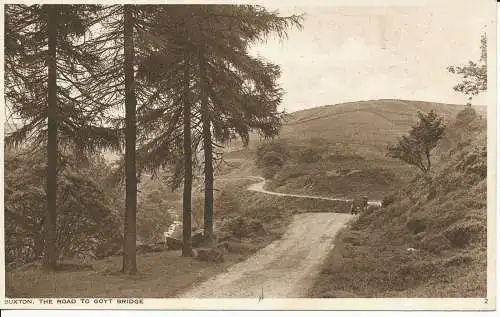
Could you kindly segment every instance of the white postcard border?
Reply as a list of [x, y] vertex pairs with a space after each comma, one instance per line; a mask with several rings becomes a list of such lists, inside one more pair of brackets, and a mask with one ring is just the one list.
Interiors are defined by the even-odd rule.
[[[159, 299], [137, 298], [144, 304], [118, 304], [118, 299], [113, 299], [108, 303], [94, 303], [95, 298], [74, 298], [77, 302], [73, 304], [66, 304], [58, 303], [58, 298], [31, 298], [27, 299], [17, 298], [5, 298], [5, 278], [4, 229], [4, 214], [0, 213], [0, 267], [0, 308], [5, 309], [109, 309], [128, 310], [133, 309], [150, 310], [404, 310], [420, 310], [424, 311], [435, 310], [470, 310], [475, 311], [494, 310], [496, 306], [496, 237], [497, 220], [496, 211], [497, 167], [498, 144], [497, 135], [497, 126], [500, 122], [497, 116], [497, 23], [496, 14], [488, 26], [488, 112], [488, 236], [488, 273], [487, 298], [415, 298], [325, 299], [264, 299], [259, 302], [257, 298], [253, 299]], [[424, 5], [430, 2], [434, 3], [438, 2], [444, 5], [454, 5], [458, 0], [334, 0], [330, 1], [322, 0], [304, 1], [292, 0], [284, 1], [170, 1], [166, 3], [231, 3], [295, 5], [357, 5]], [[7, 3], [104, 3], [105, 1], [1, 1]], [[1, 171], [0, 192], [2, 209], [4, 192], [3, 185], [3, 138], [4, 128], [0, 132], [2, 136], [0, 153]], [[147, 3], [164, 4], [165, 1], [152, 0], [154, 1], [106, 1], [108, 3]], [[0, 75], [0, 93], [4, 94], [4, 66], [1, 62]], [[492, 9], [496, 8], [496, 3], [491, 0], [480, 0], [491, 5]], [[5, 113], [4, 107], [1, 107], [0, 114], [3, 125]], [[4, 23], [0, 25], [0, 36], [3, 42]], [[4, 47], [0, 44], [0, 56], [3, 56]], [[0, 10], [0, 17], [4, 14], [3, 5]]]

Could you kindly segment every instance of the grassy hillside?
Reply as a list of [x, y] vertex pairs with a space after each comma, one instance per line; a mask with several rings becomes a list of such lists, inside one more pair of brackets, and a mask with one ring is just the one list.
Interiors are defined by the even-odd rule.
[[390, 195], [392, 203], [386, 207], [363, 214], [337, 237], [336, 246], [326, 263], [311, 295], [315, 297], [486, 297], [486, 231], [487, 217], [486, 176], [487, 166], [486, 123], [484, 119], [477, 118], [473, 120], [458, 120], [449, 126], [445, 136], [434, 156], [435, 167], [428, 180], [418, 177]]
[[[279, 191], [339, 196], [351, 198], [356, 195], [367, 195], [372, 199], [382, 199], [385, 194], [416, 176], [414, 170], [399, 161], [385, 157], [386, 146], [408, 131], [417, 121], [417, 111], [427, 112], [433, 109], [447, 121], [452, 121], [460, 110], [464, 109], [463, 105], [454, 105], [416, 101], [394, 100], [373, 100], [324, 106], [296, 112], [291, 114], [280, 135], [274, 142], [277, 146], [285, 148], [288, 155], [284, 158], [283, 163], [273, 172], [270, 187]], [[264, 142], [256, 140], [249, 146], [252, 152]], [[248, 157], [249, 153], [240, 152]]]
[[[317, 107], [290, 113], [288, 119], [281, 132], [279, 139], [299, 144], [309, 143], [312, 139], [326, 141], [328, 145], [333, 145], [349, 149], [355, 153], [369, 157], [380, 156], [384, 150], [384, 145], [388, 142], [392, 142], [394, 138], [407, 131], [409, 127], [417, 121], [417, 110], [427, 112], [433, 109], [446, 118], [454, 118], [458, 112], [462, 110], [464, 106], [460, 105], [415, 101], [384, 99], [380, 100], [374, 100], [344, 103]], [[255, 135], [250, 142], [250, 149], [254, 149], [262, 141]], [[485, 115], [486, 108], [479, 105], [476, 109], [478, 113]], [[239, 144], [236, 142], [231, 146], [231, 150], [239, 149]]]

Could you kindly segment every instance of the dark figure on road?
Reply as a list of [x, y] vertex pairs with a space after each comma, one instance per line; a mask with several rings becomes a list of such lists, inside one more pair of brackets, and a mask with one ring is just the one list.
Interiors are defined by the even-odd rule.
[[361, 212], [366, 210], [368, 206], [368, 198], [367, 196], [363, 196], [360, 198], [356, 198], [351, 205], [351, 209], [350, 212], [352, 215], [356, 215]]

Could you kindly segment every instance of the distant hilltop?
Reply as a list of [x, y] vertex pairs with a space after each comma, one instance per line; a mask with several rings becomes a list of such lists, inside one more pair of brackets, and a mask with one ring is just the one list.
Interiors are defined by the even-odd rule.
[[[361, 155], [373, 156], [373, 154], [384, 155], [386, 145], [396, 140], [398, 136], [407, 132], [412, 125], [418, 120], [417, 111], [428, 112], [433, 109], [447, 120], [453, 120], [458, 113], [465, 108], [465, 104], [450, 104], [434, 102], [394, 99], [380, 99], [378, 100], [367, 100], [320, 106], [288, 113], [288, 118], [282, 129], [278, 139], [285, 140], [290, 143], [319, 142], [324, 146], [333, 146], [341, 151], [355, 152]], [[487, 112], [487, 106], [472, 106], [485, 119]], [[249, 148], [253, 148], [260, 143], [258, 135], [252, 135]], [[241, 149], [241, 143], [238, 139], [231, 143], [234, 150]]]
[[[427, 112], [433, 109], [446, 118], [454, 118], [458, 112], [464, 109], [465, 105], [395, 99], [378, 99], [343, 103], [314, 107], [289, 113], [289, 118], [283, 127], [279, 138], [288, 140], [313, 139], [322, 139], [338, 145], [357, 144], [358, 151], [369, 146], [368, 151], [374, 151], [379, 152], [383, 151], [386, 143], [391, 142], [402, 133], [406, 132], [410, 126], [416, 122], [418, 110]], [[105, 151], [101, 154], [110, 162], [118, 160], [122, 154]], [[13, 132], [17, 127], [13, 122], [4, 122], [4, 133]], [[474, 109], [484, 117], [487, 113], [487, 106], [481, 105], [472, 105]], [[241, 147], [241, 143], [237, 140], [228, 146], [235, 151]], [[251, 145], [258, 141], [258, 137], [254, 135], [251, 139]]]

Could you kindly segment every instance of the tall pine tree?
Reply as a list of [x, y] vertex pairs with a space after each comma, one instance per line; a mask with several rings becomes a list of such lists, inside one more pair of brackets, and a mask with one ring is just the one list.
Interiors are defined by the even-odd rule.
[[55, 269], [57, 264], [57, 220], [56, 201], [58, 161], [68, 145], [73, 151], [90, 152], [98, 148], [118, 146], [118, 137], [114, 130], [101, 126], [97, 114], [100, 110], [94, 108], [89, 99], [85, 97], [85, 85], [78, 84], [89, 80], [99, 57], [85, 50], [86, 36], [90, 28], [95, 25], [98, 6], [88, 5], [6, 5], [5, 12], [6, 31], [5, 42], [6, 51], [5, 60], [6, 79], [5, 91], [7, 107], [15, 121], [21, 127], [7, 136], [7, 143], [18, 145], [26, 142], [37, 145], [45, 144], [47, 151], [47, 207], [44, 225], [44, 266], [49, 269]]
[[123, 273], [135, 274], [137, 270], [136, 261], [136, 216], [137, 194], [136, 155], [136, 110], [137, 100], [135, 95], [134, 64], [134, 24], [133, 9], [131, 5], [124, 5], [123, 31], [124, 43], [124, 56], [123, 71], [125, 79], [125, 107], [126, 111], [125, 126], [125, 137], [126, 141], [125, 156], [126, 196], [126, 205], [124, 235], [125, 235], [124, 244]]
[[[275, 110], [281, 101], [282, 92], [278, 87], [276, 81], [279, 77], [279, 67], [250, 56], [248, 52], [249, 45], [271, 34], [284, 38], [289, 27], [294, 26], [300, 27], [301, 16], [280, 17], [275, 13], [258, 6], [220, 6], [210, 5], [195, 7], [198, 17], [198, 35], [197, 40], [199, 70], [201, 113], [203, 129], [205, 195], [204, 212], [204, 231], [206, 239], [213, 243], [213, 186], [214, 180], [213, 157], [213, 142], [226, 142], [238, 135], [247, 143], [249, 132], [255, 129], [267, 136], [274, 136], [279, 132], [281, 114]], [[261, 125], [263, 119], [273, 125]], [[220, 94], [224, 86], [229, 89], [224, 90], [225, 94]], [[241, 101], [245, 98], [245, 103], [234, 103], [234, 101]], [[211, 76], [207, 73], [211, 70]]]
[[[107, 113], [110, 123], [123, 133], [123, 138], [125, 145], [125, 155], [121, 162], [123, 174], [125, 181], [125, 207], [123, 272], [127, 274], [133, 274], [137, 273], [136, 256], [136, 231], [137, 185], [140, 171], [137, 167], [137, 144], [140, 139], [138, 135], [138, 128], [144, 130], [137, 123], [137, 108], [142, 106], [151, 107], [161, 101], [161, 96], [155, 88], [136, 78], [136, 67], [139, 61], [147, 57], [150, 51], [159, 40], [153, 33], [154, 29], [154, 12], [161, 6], [139, 5], [117, 5], [104, 8], [101, 15], [102, 30], [99, 35], [89, 46], [93, 52], [100, 55], [102, 60], [100, 70], [94, 74], [97, 79], [93, 83], [92, 98], [105, 109], [113, 109]], [[117, 114], [125, 105], [125, 117]]]
[[[276, 135], [281, 124], [281, 114], [276, 109], [281, 100], [282, 92], [277, 85], [276, 81], [279, 76], [279, 67], [248, 55], [248, 46], [253, 42], [259, 40], [272, 33], [285, 38], [287, 28], [293, 25], [300, 26], [301, 16], [294, 16], [283, 18], [260, 7], [253, 6], [211, 5], [193, 5], [189, 6], [173, 5], [158, 15], [156, 26], [164, 32], [162, 45], [141, 65], [144, 76], [161, 84], [168, 97], [175, 103], [179, 90], [178, 73], [182, 72], [179, 48], [184, 48], [194, 53], [188, 57], [193, 61], [192, 81], [196, 83], [193, 87], [195, 119], [201, 121], [204, 158], [205, 191], [204, 230], [207, 239], [212, 240], [213, 228], [213, 162], [214, 142], [226, 142], [238, 135], [248, 142], [249, 132], [254, 129], [269, 137]], [[184, 240], [187, 241], [191, 230], [184, 211]], [[169, 146], [165, 142], [164, 146], [155, 148], [159, 151]], [[165, 136], [162, 141], [167, 142], [173, 139]], [[159, 165], [162, 161], [157, 160], [151, 164]], [[173, 106], [162, 111], [168, 111], [177, 108]], [[154, 152], [150, 146], [150, 159]], [[189, 205], [184, 201], [184, 207]], [[157, 152], [157, 157], [162, 155]]]

